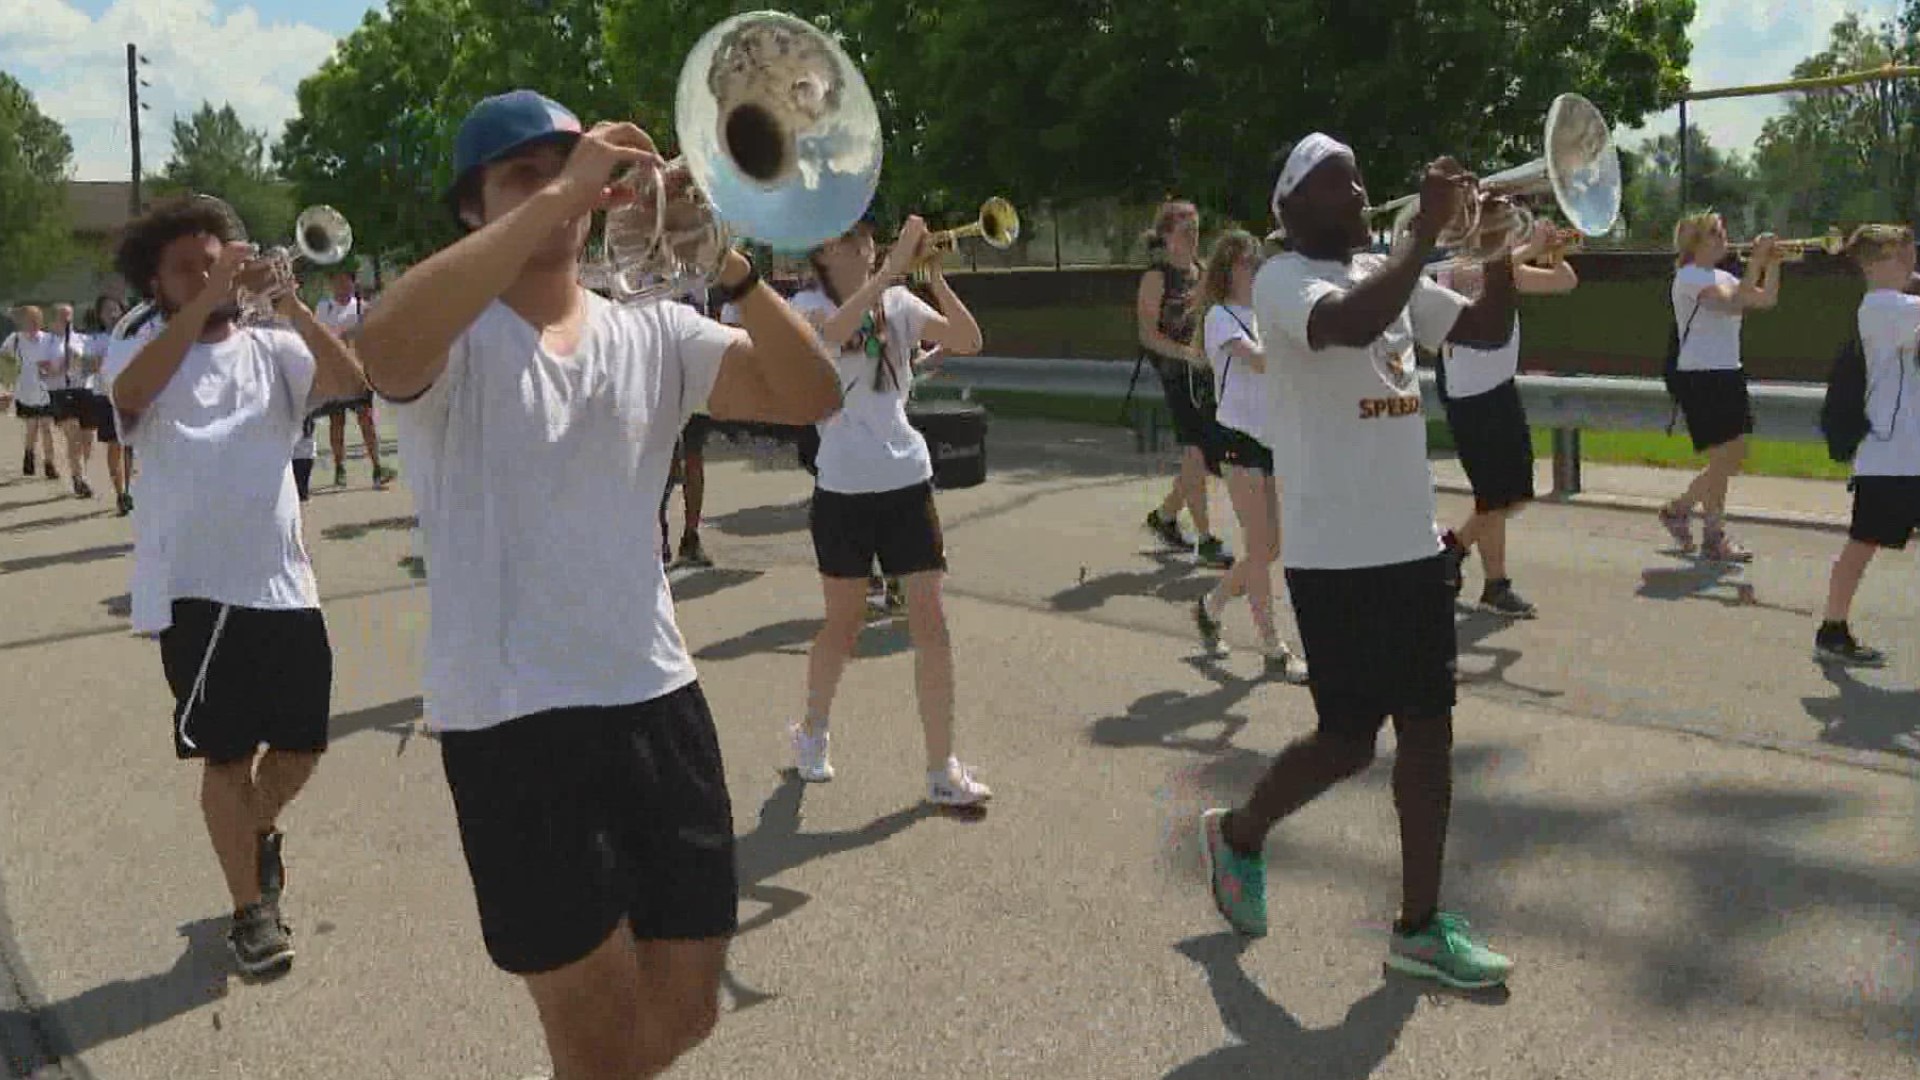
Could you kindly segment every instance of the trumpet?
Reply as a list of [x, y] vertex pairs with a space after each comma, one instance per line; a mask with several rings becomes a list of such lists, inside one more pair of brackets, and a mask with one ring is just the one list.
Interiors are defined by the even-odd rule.
[[273, 306], [282, 295], [298, 288], [293, 265], [299, 258], [318, 266], [338, 264], [352, 248], [353, 234], [347, 219], [331, 206], [315, 205], [301, 211], [294, 224], [294, 247], [277, 246], [261, 254], [244, 265], [236, 278], [236, 297], [243, 321], [265, 321], [273, 318]]
[[[1485, 261], [1502, 256], [1513, 240], [1530, 230], [1534, 217], [1525, 207], [1506, 198], [1550, 193], [1575, 231], [1591, 238], [1609, 231], [1618, 217], [1621, 197], [1620, 162], [1604, 117], [1592, 103], [1578, 94], [1564, 93], [1554, 99], [1545, 121], [1544, 155], [1534, 161], [1478, 180], [1471, 194], [1439, 232], [1438, 245], [1458, 251], [1464, 260]], [[1391, 230], [1396, 240], [1410, 232], [1421, 205], [1417, 192], [1365, 210], [1368, 216], [1396, 211]], [[1483, 207], [1483, 201], [1496, 212], [1489, 215]]]
[[976, 220], [965, 225], [929, 234], [922, 256], [916, 264], [915, 270], [923, 270], [938, 260], [945, 251], [957, 248], [958, 240], [978, 237], [989, 246], [999, 250], [1007, 250], [1020, 236], [1020, 219], [1014, 206], [1003, 197], [994, 196], [984, 202]]
[[[1772, 247], [1777, 261], [1788, 262], [1803, 262], [1810, 251], [1817, 249], [1829, 255], [1840, 255], [1845, 249], [1845, 238], [1836, 226], [1820, 237], [1775, 240]], [[1753, 241], [1729, 246], [1729, 252], [1743, 258], [1750, 257], [1755, 247]]]
[[882, 156], [882, 133], [874, 99], [851, 59], [833, 38], [804, 20], [773, 10], [738, 13], [707, 30], [688, 55], [676, 87], [675, 124], [683, 154], [664, 165], [630, 170], [620, 182], [635, 189], [635, 201], [608, 212], [603, 234], [603, 257], [593, 272], [603, 274], [616, 301], [644, 305], [699, 289], [718, 275], [737, 237], [759, 241], [781, 252], [801, 252], [844, 233], [864, 214], [877, 186]]

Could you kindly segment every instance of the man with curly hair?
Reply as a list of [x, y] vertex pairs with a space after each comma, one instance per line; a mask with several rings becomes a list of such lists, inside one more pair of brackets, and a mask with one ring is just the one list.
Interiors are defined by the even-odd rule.
[[289, 289], [276, 299], [276, 310], [294, 329], [239, 324], [234, 282], [254, 254], [231, 211], [217, 199], [192, 195], [162, 203], [127, 227], [117, 254], [117, 270], [160, 314], [142, 333], [122, 333], [109, 346], [102, 374], [121, 432], [143, 461], [140, 500], [134, 511], [133, 629], [158, 640], [164, 673], [175, 699], [171, 726], [177, 757], [204, 760], [200, 798], [208, 833], [234, 904], [228, 943], [245, 975], [285, 970], [294, 954], [279, 902], [285, 881], [279, 815], [310, 777], [327, 741], [333, 658], [301, 525], [289, 459], [312, 402], [364, 392], [365, 380], [352, 354]]

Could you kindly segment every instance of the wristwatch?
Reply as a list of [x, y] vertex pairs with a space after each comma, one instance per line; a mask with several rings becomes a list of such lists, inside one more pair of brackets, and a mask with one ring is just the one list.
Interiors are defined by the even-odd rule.
[[720, 305], [735, 303], [745, 294], [762, 281], [757, 265], [748, 257], [749, 272], [741, 281], [732, 286], [717, 284], [715, 291], [715, 298]]

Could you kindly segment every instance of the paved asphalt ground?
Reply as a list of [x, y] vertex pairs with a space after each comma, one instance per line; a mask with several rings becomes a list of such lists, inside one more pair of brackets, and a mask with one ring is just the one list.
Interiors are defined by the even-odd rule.
[[[939, 497], [952, 561], [950, 616], [960, 671], [961, 751], [998, 793], [983, 821], [926, 810], [904, 626], [871, 626], [835, 713], [837, 782], [808, 788], [784, 777], [783, 726], [797, 714], [819, 601], [805, 525], [806, 475], [721, 450], [709, 473], [707, 547], [720, 565], [677, 584], [679, 616], [720, 723], [741, 840], [743, 932], [732, 951], [728, 1010], [715, 1037], [675, 1071], [686, 1078], [1421, 1078], [1552, 1080], [1895, 1078], [1920, 1075], [1920, 628], [1911, 553], [1873, 567], [1855, 626], [1894, 657], [1884, 672], [1824, 673], [1808, 654], [1836, 534], [1809, 527], [1743, 526], [1758, 562], [1727, 574], [1670, 554], [1649, 512], [1541, 504], [1513, 527], [1515, 577], [1543, 617], [1511, 626], [1463, 611], [1457, 790], [1446, 896], [1520, 965], [1507, 995], [1446, 995], [1383, 973], [1384, 929], [1397, 900], [1398, 862], [1388, 784], [1391, 737], [1376, 768], [1278, 828], [1270, 844], [1272, 936], [1250, 943], [1224, 931], [1203, 886], [1195, 813], [1246, 793], [1268, 756], [1312, 723], [1305, 690], [1261, 679], [1245, 607], [1230, 610], [1225, 661], [1199, 660], [1188, 611], [1213, 576], [1156, 549], [1138, 523], [1163, 490], [1166, 461], [1133, 455], [1125, 432], [1012, 422], [994, 425], [989, 483]], [[357, 460], [348, 489], [317, 492], [306, 519], [338, 656], [332, 751], [288, 819], [289, 909], [301, 955], [291, 975], [260, 985], [234, 978], [222, 943], [224, 894], [198, 818], [195, 771], [171, 760], [165, 690], [154, 648], [126, 632], [128, 523], [41, 480], [0, 482], [0, 1040], [16, 1076], [514, 1080], [546, 1066], [529, 1003], [485, 958], [434, 741], [419, 730], [425, 590], [402, 569], [412, 505], [404, 491], [373, 492]], [[1765, 498], [1815, 516], [1845, 513], [1839, 485], [1744, 482], [1736, 503]], [[1588, 486], [1657, 489], [1681, 480], [1588, 468]], [[15, 461], [18, 426], [0, 421], [0, 462]]]

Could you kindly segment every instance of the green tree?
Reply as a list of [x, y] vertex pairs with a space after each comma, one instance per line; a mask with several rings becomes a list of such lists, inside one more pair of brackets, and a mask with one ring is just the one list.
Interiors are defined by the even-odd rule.
[[1635, 242], [1663, 246], [1670, 244], [1674, 227], [1684, 210], [1711, 207], [1723, 215], [1732, 236], [1750, 236], [1769, 227], [1765, 213], [1766, 205], [1752, 165], [1743, 155], [1715, 147], [1704, 130], [1693, 124], [1687, 129], [1688, 207], [1680, 206], [1680, 142], [1677, 134], [1664, 134], [1645, 140], [1631, 156], [1633, 176], [1625, 182], [1621, 207], [1629, 238]]
[[266, 133], [246, 127], [229, 104], [217, 108], [205, 102], [190, 118], [173, 120], [173, 152], [162, 174], [154, 180], [157, 194], [191, 192], [215, 195], [228, 203], [243, 222], [252, 240], [266, 247], [285, 243], [290, 239], [295, 212], [292, 190], [278, 179], [266, 158]]
[[[1756, 165], [1767, 198], [1769, 225], [1790, 235], [1810, 235], [1837, 226], [1844, 230], [1865, 221], [1912, 221], [1920, 211], [1920, 133], [1914, 122], [1920, 111], [1920, 83], [1890, 79], [1794, 95], [1785, 114], [1768, 120], [1756, 145]], [[1852, 13], [1832, 26], [1827, 47], [1795, 66], [1794, 78], [1812, 78], [1897, 64], [1920, 64], [1920, 0], [1910, 0], [1901, 18], [1874, 27]]]
[[28, 89], [11, 76], [0, 71], [0, 296], [10, 295], [61, 266], [72, 255], [71, 230], [67, 209], [65, 184], [72, 160], [72, 142], [59, 123], [41, 113]]

